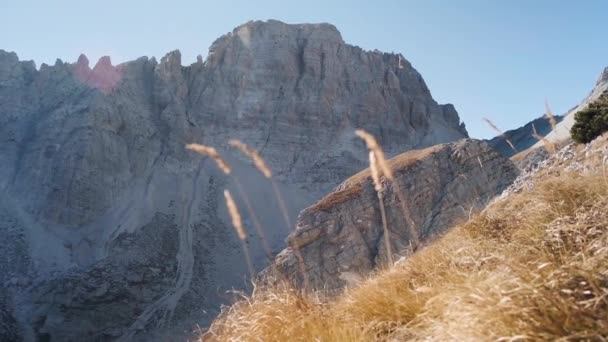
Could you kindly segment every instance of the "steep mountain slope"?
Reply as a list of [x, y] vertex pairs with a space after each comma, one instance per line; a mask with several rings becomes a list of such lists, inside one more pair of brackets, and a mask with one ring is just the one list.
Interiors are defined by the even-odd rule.
[[605, 297], [608, 292], [608, 187], [608, 138], [607, 134], [586, 145], [570, 144], [551, 156], [535, 169], [524, 173], [496, 200], [480, 213], [450, 229], [447, 233], [391, 267], [374, 272], [360, 282], [328, 298], [325, 291], [305, 293], [284, 285], [260, 287], [250, 296], [227, 308], [201, 337], [201, 341], [401, 341], [494, 341], [531, 340], [535, 341], [604, 340], [608, 333], [608, 304]]
[[[230, 228], [220, 192], [226, 187], [236, 194], [244, 188], [274, 250], [281, 248], [288, 229], [283, 222], [270, 184], [244, 158], [224, 146], [229, 137], [240, 139], [261, 152], [274, 171], [291, 217], [366, 164], [367, 154], [351, 132], [362, 127], [376, 135], [389, 154], [456, 140], [468, 136], [453, 106], [436, 104], [419, 73], [400, 55], [366, 51], [344, 43], [336, 28], [327, 24], [289, 25], [276, 21], [246, 23], [213, 43], [207, 59], [182, 67], [179, 50], [169, 53], [159, 61], [144, 57], [114, 67], [106, 56], [91, 69], [84, 55], [74, 65], [57, 60], [54, 66], [42, 65], [38, 71], [32, 62], [19, 61], [15, 53], [0, 52], [0, 237], [11, 242], [0, 248], [0, 284], [4, 284], [0, 312], [7, 312], [21, 328], [19, 334], [27, 340], [66, 341], [97, 340], [144, 340], [189, 334], [196, 323], [204, 326], [226, 299], [225, 289], [244, 287], [246, 270], [237, 240]], [[217, 146], [234, 169], [234, 176], [226, 177], [209, 160], [185, 151], [184, 143], [197, 142]], [[252, 236], [249, 242], [256, 268], [264, 267], [265, 257], [260, 240]], [[238, 195], [239, 206], [245, 207], [243, 196]], [[255, 218], [243, 213], [248, 223]]]

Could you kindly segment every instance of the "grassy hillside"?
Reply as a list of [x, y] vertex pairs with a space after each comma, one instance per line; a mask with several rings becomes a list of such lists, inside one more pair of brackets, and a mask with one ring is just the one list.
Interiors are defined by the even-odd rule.
[[226, 308], [200, 340], [209, 341], [306, 341], [497, 340], [605, 340], [608, 336], [608, 180], [608, 135], [588, 145], [570, 145], [552, 156], [549, 163], [526, 177], [519, 190], [495, 202], [479, 214], [390, 268], [379, 271], [358, 285], [328, 300], [323, 292], [304, 294], [285, 285], [256, 288], [253, 294]]

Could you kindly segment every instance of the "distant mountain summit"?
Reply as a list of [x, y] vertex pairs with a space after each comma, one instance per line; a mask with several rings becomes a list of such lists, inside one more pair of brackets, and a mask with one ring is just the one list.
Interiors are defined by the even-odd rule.
[[[579, 104], [575, 106], [563, 115], [556, 115], [554, 116], [558, 124], [555, 129], [552, 128], [546, 114], [529, 122], [521, 127], [507, 131], [503, 135], [495, 137], [487, 141], [488, 144], [505, 156], [512, 156], [527, 149], [543, 147], [544, 142], [540, 142], [532, 136], [535, 127], [538, 134], [542, 135], [548, 140], [554, 143], [561, 143], [570, 140], [570, 130], [574, 122], [576, 112], [586, 108], [591, 103], [597, 100], [603, 94], [608, 91], [608, 67], [603, 70], [590, 94]], [[515, 148], [515, 150], [508, 144], [507, 139]]]
[[[504, 135], [497, 136], [487, 141], [490, 146], [500, 152], [504, 156], [510, 157], [537, 144], [538, 140], [533, 135], [534, 131], [543, 136], [551, 132], [552, 128], [549, 119], [544, 115], [527, 123], [523, 126], [515, 129], [504, 132]], [[555, 115], [554, 118], [559, 123], [564, 117], [560, 115]], [[513, 147], [508, 143], [510, 142], [513, 146]]]
[[[266, 229], [266, 238], [274, 250], [281, 250], [287, 231], [269, 182], [236, 152], [226, 149], [226, 140], [236, 138], [259, 150], [275, 173], [275, 181], [286, 199], [290, 219], [342, 181], [367, 166], [367, 153], [352, 131], [362, 127], [376, 136], [389, 155], [468, 137], [454, 106], [436, 104], [421, 76], [402, 55], [365, 50], [345, 43], [337, 29], [329, 24], [290, 25], [276, 21], [254, 21], [240, 26], [212, 43], [207, 59], [182, 67], [180, 51], [170, 52], [160, 60], [144, 57], [116, 66], [105, 56], [91, 68], [85, 55], [72, 64], [58, 60], [52, 67], [43, 63], [38, 71], [33, 62], [20, 61], [15, 53], [0, 51], [0, 239], [6, 242], [0, 249], [0, 312], [6, 324], [0, 326], [0, 336], [20, 336], [27, 340], [57, 341], [178, 339], [199, 324], [203, 326], [216, 314], [219, 304], [227, 301], [225, 290], [244, 287], [247, 270], [223, 203], [223, 188], [237, 194], [243, 188], [258, 218], [242, 211], [247, 226], [257, 218]], [[229, 177], [218, 171], [211, 161], [183, 149], [190, 141], [216, 146], [235, 171]], [[248, 243], [257, 269], [266, 265], [261, 241], [252, 235]], [[243, 196], [236, 196], [240, 208], [246, 208]]]
[[[570, 130], [575, 120], [575, 113], [586, 108], [591, 103], [600, 98], [604, 93], [608, 91], [608, 67], [603, 70], [603, 71], [598, 78], [594, 87], [588, 96], [578, 105], [566, 113], [562, 122], [560, 122], [555, 130], [546, 136], [547, 139], [554, 142], [558, 142], [570, 139]], [[534, 146], [539, 147], [543, 144], [539, 142]]]

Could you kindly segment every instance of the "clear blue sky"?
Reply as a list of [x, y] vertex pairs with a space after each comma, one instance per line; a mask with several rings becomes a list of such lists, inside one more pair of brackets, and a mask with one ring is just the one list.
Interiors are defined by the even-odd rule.
[[126, 61], [143, 55], [160, 57], [170, 50], [181, 49], [184, 65], [193, 62], [199, 53], [206, 57], [207, 50], [214, 39], [251, 19], [277, 19], [290, 23], [313, 22], [329, 22], [337, 26], [348, 43], [370, 49], [402, 53], [422, 74], [437, 101], [455, 105], [473, 137], [484, 138], [494, 135], [480, 119], [484, 116], [490, 117], [504, 130], [516, 127], [543, 113], [546, 97], [556, 113], [562, 113], [576, 104], [590, 91], [600, 72], [608, 63], [608, 1], [491, 0], [347, 1], [315, 0], [184, 1], [82, 0], [0, 0], [0, 49], [18, 52], [20, 58], [53, 64], [56, 58], [74, 62], [81, 52], [86, 52], [93, 64], [100, 55], [111, 55], [114, 62]]

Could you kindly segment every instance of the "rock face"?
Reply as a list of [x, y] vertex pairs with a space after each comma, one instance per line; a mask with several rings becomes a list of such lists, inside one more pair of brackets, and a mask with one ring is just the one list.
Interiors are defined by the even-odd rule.
[[[352, 132], [357, 127], [373, 132], [390, 155], [414, 148], [422, 148], [468, 136], [453, 106], [436, 104], [419, 73], [400, 55], [366, 51], [344, 43], [337, 29], [329, 24], [295, 25], [271, 22], [249, 22], [217, 40], [210, 48], [208, 58], [184, 67], [178, 50], [168, 54], [159, 61], [144, 57], [115, 67], [106, 56], [91, 69], [85, 55], [72, 65], [59, 60], [52, 66], [19, 61], [16, 54], [0, 51], [0, 238], [10, 242], [0, 247], [1, 316], [11, 318], [4, 326], [19, 326], [19, 336], [30, 341], [173, 340], [194, 330], [196, 324], [205, 325], [227, 298], [224, 290], [244, 287], [247, 270], [223, 203], [222, 192], [225, 187], [234, 193], [240, 207], [245, 209], [245, 191], [273, 249], [279, 250], [287, 233], [272, 187], [240, 154], [224, 148], [228, 138], [240, 139], [259, 151], [273, 169], [290, 217], [366, 165], [367, 153]], [[218, 171], [210, 160], [185, 151], [184, 143], [198, 142], [218, 147], [235, 171], [229, 178]], [[264, 267], [265, 256], [260, 239], [250, 235], [249, 245], [256, 268]], [[247, 227], [255, 218], [242, 210]]]
[[[399, 188], [385, 180], [381, 192], [385, 208], [392, 252], [402, 254], [409, 250], [411, 238], [408, 225], [413, 223], [421, 241], [428, 240], [468, 217], [472, 211], [483, 208], [488, 201], [508, 186], [517, 176], [518, 172], [513, 163], [480, 141], [466, 139], [453, 143], [439, 145], [421, 150], [407, 152], [394, 158], [390, 162]], [[298, 218], [297, 230], [287, 238], [290, 246], [275, 258], [276, 269], [298, 285], [303, 285], [305, 277], [312, 288], [338, 289], [357, 281], [377, 267], [386, 264], [387, 256], [379, 203], [369, 171], [365, 170], [345, 181], [333, 192], [302, 212]], [[304, 273], [297, 254], [298, 249], [303, 261]], [[402, 207], [398, 190], [406, 203]], [[405, 211], [411, 220], [405, 220]]]

